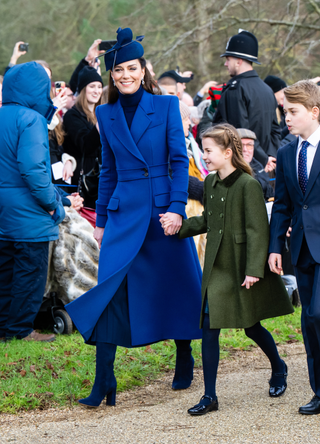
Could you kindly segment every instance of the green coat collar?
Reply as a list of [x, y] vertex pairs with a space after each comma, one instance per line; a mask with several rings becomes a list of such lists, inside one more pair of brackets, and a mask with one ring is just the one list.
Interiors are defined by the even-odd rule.
[[213, 179], [212, 186], [215, 187], [218, 182], [221, 182], [224, 186], [228, 188], [232, 186], [243, 173], [243, 171], [239, 169], [236, 169], [235, 171], [228, 176], [223, 180], [221, 180], [217, 172], [216, 174], [215, 174]]

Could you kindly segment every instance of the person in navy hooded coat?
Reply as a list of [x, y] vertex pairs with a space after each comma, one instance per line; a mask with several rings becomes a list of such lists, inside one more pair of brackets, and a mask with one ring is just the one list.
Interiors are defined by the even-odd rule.
[[5, 340], [14, 337], [20, 339], [53, 340], [55, 335], [40, 335], [33, 330], [33, 323], [42, 302], [47, 277], [49, 241], [59, 239], [59, 224], [65, 215], [60, 196], [51, 181], [51, 169], [47, 126], [55, 111], [50, 95], [50, 80], [44, 68], [36, 62], [30, 62], [12, 67], [5, 75], [3, 85], [3, 105], [0, 111], [1, 130], [0, 135], [0, 309], [0, 337]]
[[[132, 41], [132, 30], [119, 28], [116, 45], [105, 56], [106, 69], [110, 71], [108, 104], [97, 107], [96, 112], [102, 145], [102, 167], [99, 186], [99, 197], [96, 205], [97, 221], [95, 236], [101, 247], [98, 278], [98, 286], [65, 307], [87, 343], [96, 345], [96, 378], [90, 397], [78, 401], [83, 405], [97, 408], [107, 394], [107, 404], [115, 405], [116, 381], [113, 371], [116, 346], [135, 347], [171, 338], [176, 340], [177, 350], [176, 369], [172, 389], [184, 389], [190, 386], [193, 375], [193, 361], [190, 344], [191, 340], [200, 338], [199, 319], [201, 307], [201, 270], [193, 239], [179, 240], [177, 236], [165, 236], [159, 221], [159, 214], [167, 213], [173, 222], [173, 230], [178, 231], [184, 217], [188, 194], [188, 158], [186, 154], [184, 135], [177, 97], [155, 95], [157, 87], [146, 67], [146, 62], [143, 57], [142, 36]], [[169, 161], [172, 171], [172, 180], [169, 175]]]

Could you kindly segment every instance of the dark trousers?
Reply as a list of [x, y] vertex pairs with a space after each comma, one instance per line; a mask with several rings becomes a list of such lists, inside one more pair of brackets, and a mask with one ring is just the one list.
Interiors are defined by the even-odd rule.
[[26, 242], [0, 241], [0, 337], [15, 337], [22, 339], [32, 332], [34, 320], [40, 308], [44, 293], [47, 278], [48, 262], [48, 252], [49, 242]]
[[295, 270], [302, 307], [301, 325], [307, 357], [310, 385], [315, 394], [320, 397], [320, 264], [315, 262], [309, 250], [306, 240], [304, 238], [298, 262]]

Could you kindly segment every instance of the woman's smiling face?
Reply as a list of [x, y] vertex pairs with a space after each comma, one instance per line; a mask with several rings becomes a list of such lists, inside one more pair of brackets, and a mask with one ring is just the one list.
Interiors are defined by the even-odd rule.
[[132, 94], [136, 92], [140, 88], [141, 82], [144, 77], [145, 73], [145, 69], [141, 67], [141, 65], [138, 59], [133, 60], [116, 65], [112, 73], [112, 77], [114, 81], [115, 85], [118, 89], [120, 93], [125, 94]]

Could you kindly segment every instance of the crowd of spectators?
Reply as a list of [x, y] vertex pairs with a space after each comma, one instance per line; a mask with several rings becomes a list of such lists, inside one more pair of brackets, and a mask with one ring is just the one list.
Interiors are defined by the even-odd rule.
[[[273, 200], [277, 151], [280, 146], [294, 139], [287, 129], [283, 109], [283, 89], [287, 86], [284, 80], [270, 74], [263, 82], [251, 65], [255, 60], [254, 54], [255, 37], [248, 33], [249, 56], [241, 58], [232, 57], [232, 42], [225, 54], [227, 70], [231, 79], [222, 84], [212, 80], [207, 81], [192, 98], [186, 90], [189, 82], [194, 82], [192, 71], [179, 72], [172, 70], [155, 74], [151, 61], [147, 60], [147, 68], [152, 77], [156, 79], [162, 94], [176, 95], [180, 101], [180, 109], [189, 161], [189, 199], [187, 209], [187, 215], [201, 214], [203, 201], [203, 182], [208, 172], [202, 158], [201, 134], [210, 126], [223, 122], [228, 122], [237, 128], [242, 141], [244, 159], [251, 166], [254, 176], [261, 185], [266, 203]], [[99, 57], [104, 51], [99, 50], [100, 39], [96, 39], [90, 47], [86, 55], [77, 66], [69, 79], [57, 82], [55, 76], [47, 62], [40, 60], [35, 60], [46, 72], [54, 110], [50, 119], [46, 115], [48, 140], [38, 142], [48, 146], [51, 164], [50, 183], [46, 184], [52, 195], [53, 201], [45, 207], [34, 194], [35, 201], [54, 218], [58, 202], [79, 211], [94, 227], [95, 219], [95, 203], [97, 199], [99, 174], [101, 161], [101, 145], [98, 125], [95, 112], [96, 107], [108, 101], [108, 86], [104, 86], [101, 74]], [[12, 56], [3, 76], [0, 76], [0, 106], [10, 104], [13, 100], [6, 94], [2, 97], [3, 81], [10, 86], [10, 73], [13, 79], [18, 67], [28, 65], [28, 69], [34, 69], [34, 61], [27, 64], [17, 65], [26, 52], [20, 48], [24, 41], [16, 42]], [[31, 322], [17, 333], [13, 331], [12, 335], [22, 339], [33, 335], [32, 322], [41, 301], [40, 295], [30, 315]], [[199, 257], [202, 264], [205, 247], [205, 239], [200, 237], [196, 240]], [[0, 167], [2, 171], [9, 166], [2, 164], [5, 150], [0, 144]], [[39, 239], [27, 237], [15, 239], [39, 245]], [[9, 337], [10, 333], [6, 332], [0, 318], [0, 337]], [[32, 109], [31, 102], [22, 103], [24, 99], [17, 97], [16, 102]], [[1, 221], [0, 234], [1, 243], [5, 239], [3, 223]], [[9, 112], [10, 108], [5, 106], [2, 109], [2, 116]], [[44, 236], [46, 242], [56, 238], [57, 231], [54, 237]], [[36, 167], [45, 160], [35, 159]], [[44, 93], [40, 100], [48, 100]], [[6, 188], [8, 184], [2, 183], [1, 187]], [[49, 338], [36, 337], [41, 341]], [[36, 127], [33, 131], [41, 133]]]

